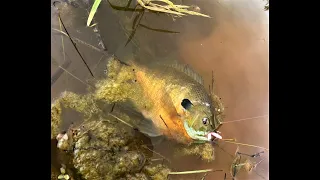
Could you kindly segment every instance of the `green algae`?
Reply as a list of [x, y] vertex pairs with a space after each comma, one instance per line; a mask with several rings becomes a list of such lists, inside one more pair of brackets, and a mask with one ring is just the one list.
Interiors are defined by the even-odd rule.
[[210, 143], [204, 143], [202, 144], [192, 144], [189, 146], [184, 146], [177, 148], [175, 152], [175, 156], [179, 157], [184, 156], [192, 156], [190, 155], [200, 156], [202, 160], [209, 162], [213, 161], [215, 158], [214, 153], [214, 149]]

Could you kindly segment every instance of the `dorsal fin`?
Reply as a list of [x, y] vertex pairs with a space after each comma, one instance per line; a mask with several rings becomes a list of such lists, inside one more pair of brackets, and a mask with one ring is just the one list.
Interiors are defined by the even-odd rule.
[[169, 66], [187, 75], [202, 85], [204, 85], [204, 82], [201, 76], [197, 73], [188, 65], [179, 63], [179, 62], [176, 61], [169, 65]]

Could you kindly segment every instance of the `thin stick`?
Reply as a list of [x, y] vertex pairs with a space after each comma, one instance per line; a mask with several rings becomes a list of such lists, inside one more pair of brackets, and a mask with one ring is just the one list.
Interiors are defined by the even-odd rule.
[[202, 176], [201, 180], [205, 180], [205, 178], [207, 175], [207, 173], [205, 173], [203, 177]]
[[74, 37], [70, 37], [69, 35], [64, 32], [54, 28], [51, 29], [54, 30], [58, 32], [63, 34], [64, 35], [74, 40], [74, 41], [78, 41], [77, 42], [82, 44], [88, 47], [92, 48], [92, 49], [102, 53], [105, 55], [107, 55], [109, 54], [105, 51], [92, 45], [85, 42], [79, 39]]
[[[61, 21], [61, 23], [64, 29], [68, 35], [69, 38], [72, 43], [72, 44], [78, 53], [83, 62], [87, 68], [92, 77], [94, 77], [94, 76], [88, 65], [84, 59], [80, 52], [76, 46], [73, 40], [69, 34], [62, 20]], [[60, 14], [58, 14], [58, 17], [61, 19]]]
[[263, 116], [258, 116], [247, 118], [235, 120], [223, 122], [222, 124], [230, 123], [242, 121], [248, 120], [261, 118], [269, 116], [267, 115], [261, 115]]
[[166, 123], [160, 114], [160, 117], [163, 122], [168, 129], [168, 127]]
[[169, 175], [174, 175], [189, 174], [202, 173], [209, 172], [224, 171], [222, 170], [216, 170], [210, 169], [207, 169], [203, 170], [199, 170], [189, 171], [175, 172], [170, 172]]
[[79, 78], [74, 75], [70, 72], [61, 66], [57, 64], [59, 63], [55, 62], [54, 64], [55, 64], [64, 71], [71, 76], [84, 84], [94, 88], [93, 86], [85, 82]]
[[214, 77], [213, 72], [212, 70], [212, 74], [211, 87], [211, 92], [210, 92], [213, 96], [213, 92], [214, 82]]
[[158, 155], [169, 162], [170, 163], [172, 162], [165, 157], [159, 153], [156, 152], [152, 150], [145, 145], [140, 146], [142, 147], [149, 150], [150, 151]]
[[235, 142], [229, 141], [225, 141], [223, 142], [228, 142], [228, 143], [240, 145], [245, 146], [254, 147], [264, 149], [268, 151], [269, 151], [269, 149], [259, 146], [247, 144]]
[[54, 30], [65, 35], [65, 36], [69, 37], [69, 35], [62, 31], [54, 28], [51, 29]]
[[[62, 35], [61, 36], [62, 46], [63, 54], [64, 62], [65, 60], [65, 52], [64, 43], [64, 39]], [[59, 15], [58, 17], [59, 23], [60, 31], [62, 31], [62, 25], [61, 20]]]
[[151, 159], [151, 161], [162, 161], [163, 159], [164, 158], [160, 158], [156, 159]]
[[95, 73], [95, 71], [104, 57], [106, 55], [103, 54], [100, 58], [98, 62], [94, 68], [93, 70]]
[[115, 118], [121, 122], [127, 125], [132, 128], [135, 128], [130, 124], [128, 123], [114, 115], [110, 113], [109, 114], [109, 115]]

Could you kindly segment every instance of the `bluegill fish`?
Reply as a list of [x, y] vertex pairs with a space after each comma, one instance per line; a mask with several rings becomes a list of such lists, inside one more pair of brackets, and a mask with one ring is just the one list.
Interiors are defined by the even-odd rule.
[[[142, 132], [152, 136], [164, 135], [181, 143], [190, 143], [196, 141], [207, 141], [211, 139], [210, 135], [214, 135], [216, 131], [221, 124], [220, 120], [217, 119], [215, 114], [217, 109], [214, 104], [213, 99], [206, 91], [204, 87], [202, 78], [189, 67], [177, 63], [173, 63], [168, 65], [158, 64], [148, 67], [132, 63], [128, 63], [128, 68], [121, 68], [121, 71], [130, 71], [132, 80], [140, 89], [130, 95], [133, 97], [129, 99], [137, 111], [142, 113], [147, 122], [141, 123], [137, 125], [138, 129]], [[112, 69], [108, 69], [109, 73], [113, 73]], [[117, 61], [110, 61], [110, 63], [117, 63]]]

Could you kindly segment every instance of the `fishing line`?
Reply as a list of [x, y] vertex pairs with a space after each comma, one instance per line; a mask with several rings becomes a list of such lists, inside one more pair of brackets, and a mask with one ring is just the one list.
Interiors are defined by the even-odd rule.
[[248, 120], [261, 118], [269, 116], [270, 115], [261, 115], [263, 116], [258, 116], [247, 118], [235, 120], [223, 122], [223, 124], [236, 122]]

